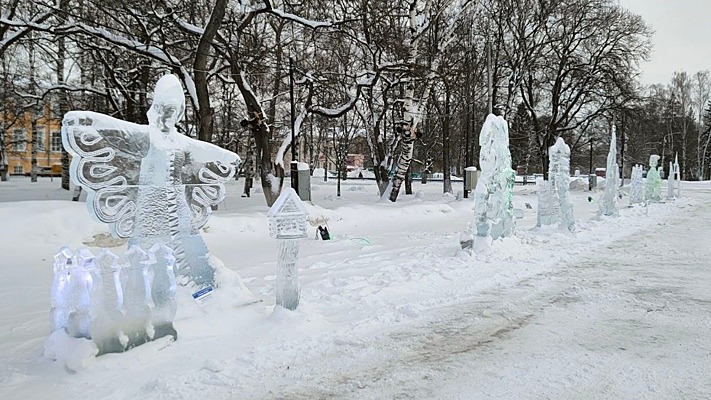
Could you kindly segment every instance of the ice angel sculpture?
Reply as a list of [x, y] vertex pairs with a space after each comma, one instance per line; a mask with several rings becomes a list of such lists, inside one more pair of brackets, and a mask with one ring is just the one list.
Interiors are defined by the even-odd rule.
[[177, 131], [176, 124], [184, 117], [185, 99], [180, 81], [173, 75], [164, 75], [156, 84], [153, 102], [147, 114], [149, 125], [139, 125], [90, 111], [70, 111], [64, 117], [62, 131], [63, 145], [73, 157], [69, 173], [73, 182], [87, 190], [87, 205], [91, 213], [99, 220], [108, 224], [114, 237], [129, 238], [129, 245], [137, 245], [147, 252], [155, 243], [166, 244], [175, 254], [178, 273], [188, 278], [184, 283], [191, 281], [202, 287], [214, 284], [214, 270], [206, 245], [198, 232], [211, 215], [211, 208], [224, 198], [224, 182], [232, 177], [240, 160], [236, 154], [216, 146], [184, 136]]

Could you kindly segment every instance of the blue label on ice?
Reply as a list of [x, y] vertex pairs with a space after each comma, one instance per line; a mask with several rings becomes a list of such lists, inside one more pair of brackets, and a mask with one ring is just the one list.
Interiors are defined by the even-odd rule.
[[196, 300], [198, 300], [207, 296], [210, 295], [213, 290], [213, 286], [209, 286], [192, 293], [192, 297]]

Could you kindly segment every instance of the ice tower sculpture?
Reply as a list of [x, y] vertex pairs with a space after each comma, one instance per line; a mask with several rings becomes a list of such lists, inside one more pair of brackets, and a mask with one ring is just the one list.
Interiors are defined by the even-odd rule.
[[284, 188], [282, 192], [268, 212], [270, 231], [271, 236], [279, 240], [279, 248], [276, 278], [276, 304], [290, 310], [295, 310], [298, 306], [300, 298], [300, 288], [298, 278], [298, 270], [296, 265], [299, 249], [299, 240], [306, 237], [306, 229], [308, 213], [296, 191], [292, 188]]
[[474, 246], [474, 251], [478, 253], [484, 253], [489, 251], [492, 240], [513, 235], [515, 221], [513, 210], [512, 193], [515, 175], [511, 165], [511, 158], [509, 146], [508, 124], [503, 117], [489, 114], [485, 121], [480, 134], [480, 161], [481, 173], [474, 192], [475, 201], [474, 205], [476, 234]]
[[676, 176], [675, 175], [676, 187], [676, 197], [681, 197], [682, 189], [681, 184], [680, 167], [678, 161], [678, 154], [675, 154], [674, 169]]
[[675, 181], [677, 173], [676, 172], [674, 163], [670, 161], [669, 164], [669, 170], [668, 181], [667, 194], [666, 198], [669, 200], [673, 200], [676, 198], [675, 193], [675, 185], [676, 187]]
[[73, 157], [69, 173], [73, 182], [87, 190], [87, 206], [94, 217], [108, 224], [113, 235], [122, 238], [129, 238], [129, 245], [137, 245], [146, 253], [155, 244], [164, 244], [173, 250], [177, 264], [177, 273], [186, 277], [181, 283], [193, 282], [200, 287], [214, 284], [214, 266], [199, 230], [207, 221], [211, 213], [211, 208], [224, 198], [224, 182], [232, 177], [240, 160], [236, 154], [211, 144], [190, 138], [179, 133], [175, 125], [184, 117], [185, 99], [180, 81], [173, 75], [165, 75], [157, 82], [152, 106], [147, 113], [149, 125], [140, 125], [116, 119], [103, 114], [87, 111], [71, 111], [64, 116], [62, 131], [63, 145]]
[[559, 137], [554, 145], [549, 148], [549, 181], [540, 181], [539, 192], [539, 200], [537, 226], [557, 224], [561, 227], [572, 231], [575, 226], [572, 203], [570, 199], [569, 186], [570, 179], [569, 174], [570, 149], [563, 139]]
[[645, 199], [644, 187], [643, 178], [643, 169], [642, 165], [635, 165], [632, 169], [630, 189], [630, 205], [644, 203]]
[[657, 202], [661, 201], [661, 179], [657, 165], [659, 159], [659, 155], [651, 154], [649, 161], [649, 169], [647, 173], [645, 189], [646, 199], [649, 202]]
[[612, 129], [610, 143], [610, 147], [607, 158], [605, 190], [600, 203], [598, 215], [615, 216], [619, 213], [616, 205], [617, 199], [617, 193], [620, 181], [619, 180], [619, 167], [616, 161], [617, 150], [616, 141], [616, 129], [613, 124]]
[[177, 333], [173, 326], [173, 320], [177, 309], [175, 297], [176, 283], [173, 268], [176, 262], [171, 249], [156, 243], [147, 253], [137, 246], [131, 246], [121, 258], [104, 249], [96, 257], [86, 248], [80, 249], [75, 253], [65, 247], [55, 256], [50, 315], [52, 332], [62, 330], [72, 337], [91, 339], [99, 349], [98, 354], [122, 352], [146, 342], [170, 335], [177, 340]]

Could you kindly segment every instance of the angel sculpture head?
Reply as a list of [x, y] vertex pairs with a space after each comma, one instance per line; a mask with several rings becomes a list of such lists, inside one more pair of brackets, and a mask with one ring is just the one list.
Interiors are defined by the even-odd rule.
[[149, 125], [157, 127], [161, 131], [167, 134], [173, 132], [177, 132], [176, 124], [181, 121], [184, 115], [185, 107], [185, 99], [180, 81], [173, 75], [165, 75], [158, 80], [155, 89], [153, 102], [147, 114]]
[[649, 165], [652, 168], [656, 168], [658, 164], [658, 160], [660, 159], [660, 156], [655, 154], [652, 154], [651, 156], [650, 154]]
[[70, 173], [73, 182], [87, 190], [87, 203], [91, 213], [100, 221], [108, 223], [112, 234], [117, 237], [130, 238], [129, 244], [137, 244], [146, 251], [156, 243], [165, 244], [174, 250], [179, 272], [198, 284], [212, 284], [214, 271], [205, 245], [198, 231], [207, 221], [211, 213], [211, 208], [224, 198], [224, 182], [232, 177], [240, 160], [236, 154], [216, 146], [178, 133], [176, 125], [183, 117], [185, 110], [185, 98], [180, 80], [173, 75], [164, 75], [156, 84], [153, 102], [147, 114], [149, 125], [140, 125], [90, 111], [71, 111], [65, 115], [62, 130], [63, 144], [73, 157]]

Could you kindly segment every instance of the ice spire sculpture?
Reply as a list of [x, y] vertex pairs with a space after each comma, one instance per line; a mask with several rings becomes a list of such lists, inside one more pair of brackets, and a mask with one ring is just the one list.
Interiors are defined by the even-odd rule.
[[561, 227], [572, 231], [575, 226], [572, 203], [570, 199], [569, 186], [570, 181], [569, 172], [570, 148], [560, 136], [556, 141], [554, 145], [549, 148], [549, 181], [539, 181], [539, 200], [537, 226], [550, 225], [558, 223]]
[[299, 249], [299, 240], [306, 237], [306, 226], [308, 213], [296, 191], [291, 188], [284, 188], [268, 213], [270, 232], [271, 236], [279, 240], [279, 247], [276, 278], [276, 304], [290, 310], [295, 310], [298, 306], [300, 298], [300, 288], [298, 278], [298, 270], [296, 265]]
[[669, 164], [669, 170], [668, 181], [667, 194], [666, 198], [669, 200], [673, 200], [676, 198], [675, 193], [675, 184], [676, 174], [675, 167], [674, 163], [670, 161]]
[[649, 169], [647, 173], [646, 179], [645, 190], [646, 200], [649, 202], [657, 202], [661, 201], [661, 179], [657, 165], [660, 157], [655, 154], [651, 154], [649, 161]]
[[480, 161], [481, 173], [474, 192], [475, 201], [474, 205], [476, 233], [474, 247], [475, 253], [489, 253], [492, 240], [513, 235], [515, 221], [513, 211], [512, 193], [515, 174], [511, 166], [511, 155], [508, 147], [509, 143], [508, 124], [503, 117], [489, 114], [486, 119], [482, 128], [479, 141], [481, 147], [480, 154]]
[[616, 160], [617, 151], [616, 140], [616, 129], [614, 124], [612, 127], [610, 143], [610, 147], [607, 158], [605, 190], [600, 203], [598, 215], [613, 216], [618, 215], [618, 210], [616, 205], [617, 199], [617, 193], [619, 185], [619, 167]]
[[156, 243], [170, 247], [175, 254], [178, 273], [187, 277], [183, 282], [193, 282], [200, 286], [214, 285], [214, 269], [206, 246], [199, 232], [211, 215], [211, 208], [224, 198], [224, 183], [233, 176], [239, 159], [237, 155], [214, 145], [187, 137], [177, 131], [176, 124], [184, 117], [185, 99], [180, 81], [173, 75], [165, 75], [157, 82], [153, 102], [147, 114], [149, 125], [139, 125], [90, 111], [70, 111], [64, 117], [62, 131], [63, 145], [73, 157], [69, 173], [73, 182], [87, 190], [87, 205], [92, 215], [102, 222], [108, 223], [112, 234], [117, 237], [129, 238], [129, 245], [139, 245], [146, 253]]
[[678, 152], [675, 156], [674, 166], [674, 170], [676, 174], [675, 180], [677, 185], [676, 195], [677, 197], [681, 197], [682, 187], [681, 189], [681, 184], [680, 167], [678, 161]]
[[635, 165], [632, 170], [630, 189], [630, 204], [637, 204], [644, 203], [644, 198], [645, 194], [644, 192], [643, 173], [643, 169], [642, 165]]
[[87, 249], [81, 249], [74, 253], [63, 247], [55, 257], [52, 291], [52, 308], [50, 312], [53, 332], [61, 329], [71, 336], [91, 339], [97, 346], [100, 354], [125, 351], [142, 343], [168, 335], [178, 338], [172, 322], [176, 311], [175, 294], [175, 279], [173, 271], [175, 259], [170, 248], [157, 244], [147, 254], [138, 246], [131, 246], [121, 258], [104, 249], [96, 257]]

